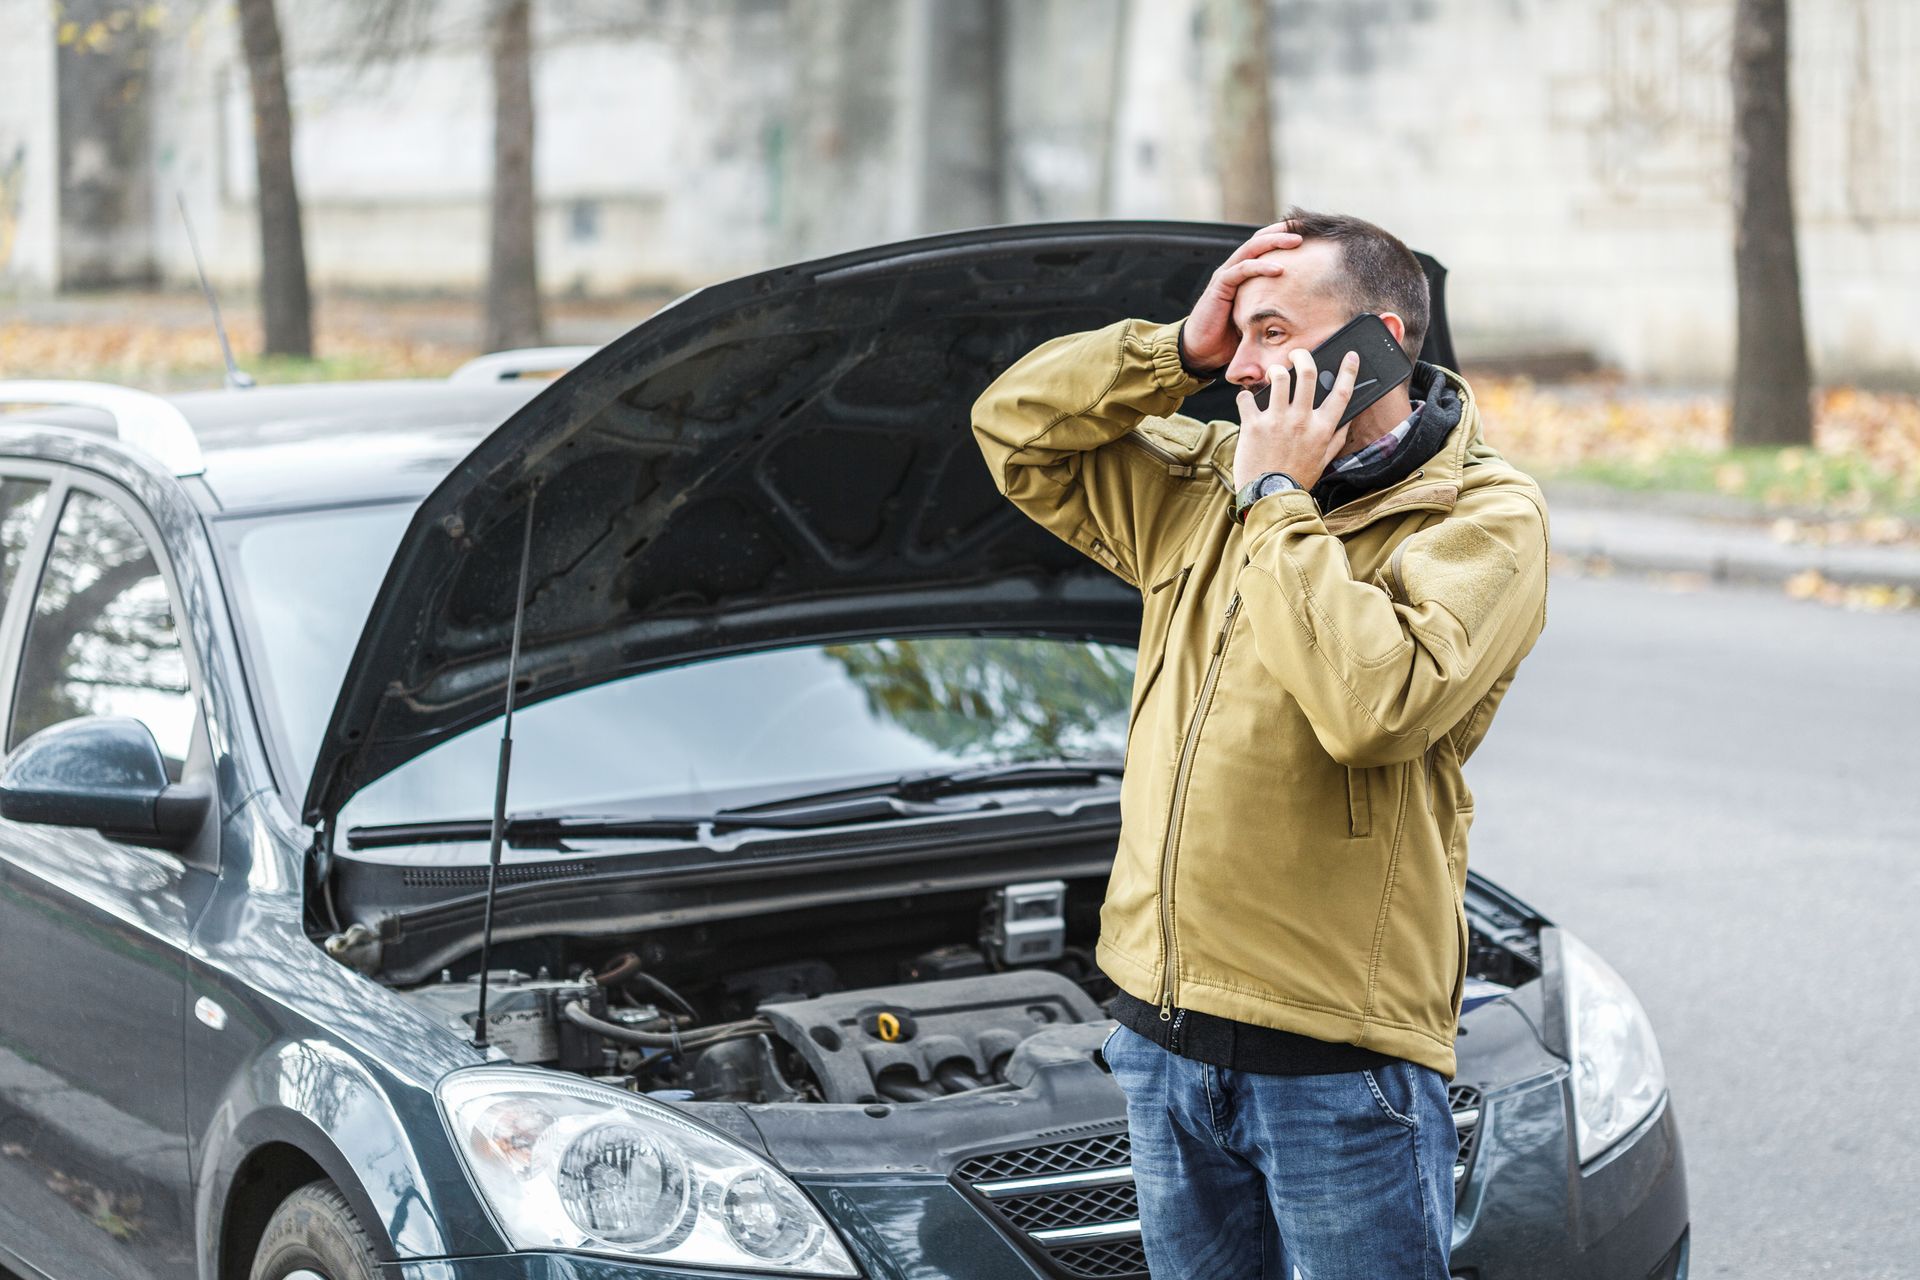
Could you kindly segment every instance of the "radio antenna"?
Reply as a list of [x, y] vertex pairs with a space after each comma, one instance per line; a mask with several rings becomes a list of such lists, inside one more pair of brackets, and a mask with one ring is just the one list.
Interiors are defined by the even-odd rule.
[[515, 705], [516, 679], [528, 585], [532, 533], [538, 485], [529, 488], [507, 673], [504, 724], [499, 753], [492, 815], [481, 946], [478, 1004], [473, 1045], [484, 1050], [487, 1046], [487, 1008], [490, 953], [497, 883], [506, 823], [506, 807], [512, 747], [511, 729]]
[[255, 386], [254, 380], [237, 366], [224, 325], [217, 299], [206, 274], [183, 191], [176, 190], [176, 199], [185, 227], [200, 284], [211, 311], [214, 325], [225, 365], [225, 384], [230, 389], [247, 389]]

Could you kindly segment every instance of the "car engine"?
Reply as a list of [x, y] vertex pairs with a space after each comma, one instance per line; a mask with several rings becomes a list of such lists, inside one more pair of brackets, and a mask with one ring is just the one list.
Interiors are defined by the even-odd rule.
[[[672, 1102], [906, 1104], [1023, 1088], [1043, 1066], [1094, 1059], [1111, 1025], [1101, 1005], [1115, 990], [1093, 962], [1100, 884], [1054, 880], [871, 905], [863, 910], [740, 920], [721, 929], [701, 927], [617, 939], [552, 941], [539, 962], [489, 972], [485, 1039], [506, 1059], [572, 1072]], [[1474, 930], [1469, 1004], [1496, 997], [1538, 972], [1523, 929], [1516, 923], [1511, 935]], [[465, 1040], [474, 1038], [480, 1004], [478, 975], [444, 972], [437, 981], [400, 991]]]
[[[875, 986], [848, 985], [827, 959], [807, 959], [707, 977], [704, 987], [731, 1016], [711, 1017], [628, 951], [556, 978], [549, 970], [496, 969], [488, 973], [487, 1040], [512, 1061], [571, 1071], [669, 1099], [696, 1101], [902, 1103], [1013, 1088], [1024, 1067], [1059, 1056], [1091, 1057], [1110, 1026], [1095, 993], [1107, 988], [1086, 951], [1067, 943], [1065, 882], [1049, 881], [1007, 886], [990, 894], [979, 912], [976, 940], [937, 946], [897, 961], [898, 983]], [[439, 981], [404, 992], [465, 1039], [474, 1036], [480, 1003], [478, 974], [457, 979], [448, 971]]]

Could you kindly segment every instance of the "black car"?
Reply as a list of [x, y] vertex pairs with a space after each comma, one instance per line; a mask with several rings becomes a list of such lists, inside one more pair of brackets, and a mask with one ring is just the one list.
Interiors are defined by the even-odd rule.
[[[548, 384], [512, 376], [557, 356], [498, 357], [453, 379], [157, 396], [88, 384], [0, 384], [0, 401], [48, 406], [0, 419], [0, 675], [9, 753], [0, 772], [0, 1263], [28, 1276], [462, 1280], [695, 1276], [1124, 1277], [1144, 1274], [1122, 1099], [1099, 1055], [1108, 986], [1090, 959], [1117, 827], [1139, 595], [1032, 524], [993, 490], [968, 426], [968, 405], [996, 372], [1045, 338], [1131, 316], [1178, 316], [1244, 228], [1112, 222], [1004, 228], [920, 240], [767, 272], [688, 295]], [[1473, 1277], [1678, 1277], [1686, 1272], [1688, 1214], [1681, 1148], [1652, 1031], [1631, 992], [1593, 952], [1478, 876], [1466, 892], [1473, 953], [1459, 1040], [1456, 1272]], [[1439, 309], [1427, 355], [1453, 360]]]

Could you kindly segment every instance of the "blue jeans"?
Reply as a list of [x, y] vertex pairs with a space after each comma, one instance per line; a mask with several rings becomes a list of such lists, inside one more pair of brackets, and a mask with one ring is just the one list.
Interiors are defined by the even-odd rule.
[[1285, 1076], [1235, 1071], [1181, 1058], [1122, 1025], [1109, 1038], [1104, 1054], [1125, 1094], [1146, 1258], [1155, 1280], [1291, 1280], [1296, 1272], [1307, 1280], [1447, 1280], [1453, 1216], [1452, 1170], [1458, 1148], [1444, 1078], [1432, 1069], [1404, 1062], [1370, 1070], [1311, 1076]]

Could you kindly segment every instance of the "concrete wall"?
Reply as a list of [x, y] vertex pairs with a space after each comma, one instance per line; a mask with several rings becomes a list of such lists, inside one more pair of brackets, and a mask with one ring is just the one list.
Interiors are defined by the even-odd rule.
[[[782, 257], [777, 213], [788, 127], [778, 107], [795, 65], [779, 5], [714, 6], [678, 1], [634, 8], [665, 15], [635, 33], [609, 22], [587, 24], [559, 5], [537, 6], [535, 93], [540, 270], [547, 290], [617, 293], [644, 286], [678, 286], [754, 268]], [[295, 156], [310, 269], [316, 285], [387, 289], [477, 289], [485, 273], [492, 103], [481, 0], [446, 0], [421, 38], [392, 56], [370, 56], [338, 22], [338, 6], [281, 6], [295, 117]], [[168, 227], [157, 249], [165, 275], [186, 280], [193, 271], [171, 192], [186, 191], [213, 278], [227, 284], [248, 284], [257, 270], [249, 93], [232, 20], [216, 14], [160, 51], [156, 64], [155, 156], [163, 179], [153, 216]]]
[[[1211, 218], [1218, 214], [1196, 0], [633, 0], [632, 4], [540, 3], [536, 76], [541, 270], [548, 290], [611, 293], [648, 285], [680, 286], [796, 258], [978, 221], [1105, 216]], [[1694, 384], [1723, 378], [1731, 366], [1732, 297], [1728, 62], [1733, 0], [1273, 0], [1280, 198], [1372, 217], [1449, 264], [1455, 325], [1464, 351], [1580, 350], [1644, 377]], [[490, 96], [484, 56], [484, 0], [441, 0], [431, 23], [370, 59], [350, 0], [284, 4], [310, 262], [321, 286], [476, 289], [484, 267]], [[1796, 0], [1795, 19], [1796, 186], [1810, 335], [1821, 376], [1914, 383], [1920, 364], [1920, 85], [1920, 4], [1912, 0]], [[152, 251], [165, 277], [192, 278], [173, 193], [185, 191], [217, 278], [243, 284], [255, 274], [248, 98], [230, 15], [209, 5], [157, 47], [150, 124]], [[23, 142], [27, 166], [44, 163], [27, 101], [50, 73], [26, 41], [0, 44], [0, 172]], [[25, 232], [50, 197], [28, 177], [12, 277], [54, 279], [45, 233]], [[41, 0], [0, 0], [10, 31], [47, 23]], [[998, 69], [979, 52], [984, 32], [1004, 50]]]
[[0, 159], [0, 294], [50, 291], [58, 279], [59, 170], [55, 111], [55, 45], [52, 8], [42, 0], [0, 0]]
[[[1376, 219], [1450, 266], [1449, 306], [1463, 351], [1566, 347], [1587, 349], [1634, 374], [1684, 383], [1723, 378], [1731, 370], [1733, 313], [1729, 70], [1732, 0], [1277, 0], [1274, 10], [1280, 200]], [[1920, 385], [1920, 78], [1920, 5], [1907, 0], [1795, 0], [1792, 71], [1799, 239], [1810, 338], [1819, 375]], [[1205, 168], [1192, 160], [1207, 147], [1201, 101], [1167, 84], [1197, 64], [1186, 0], [1153, 6], [1154, 37], [1135, 40], [1129, 74], [1147, 100], [1130, 103], [1119, 210], [1208, 217], [1216, 208]]]

